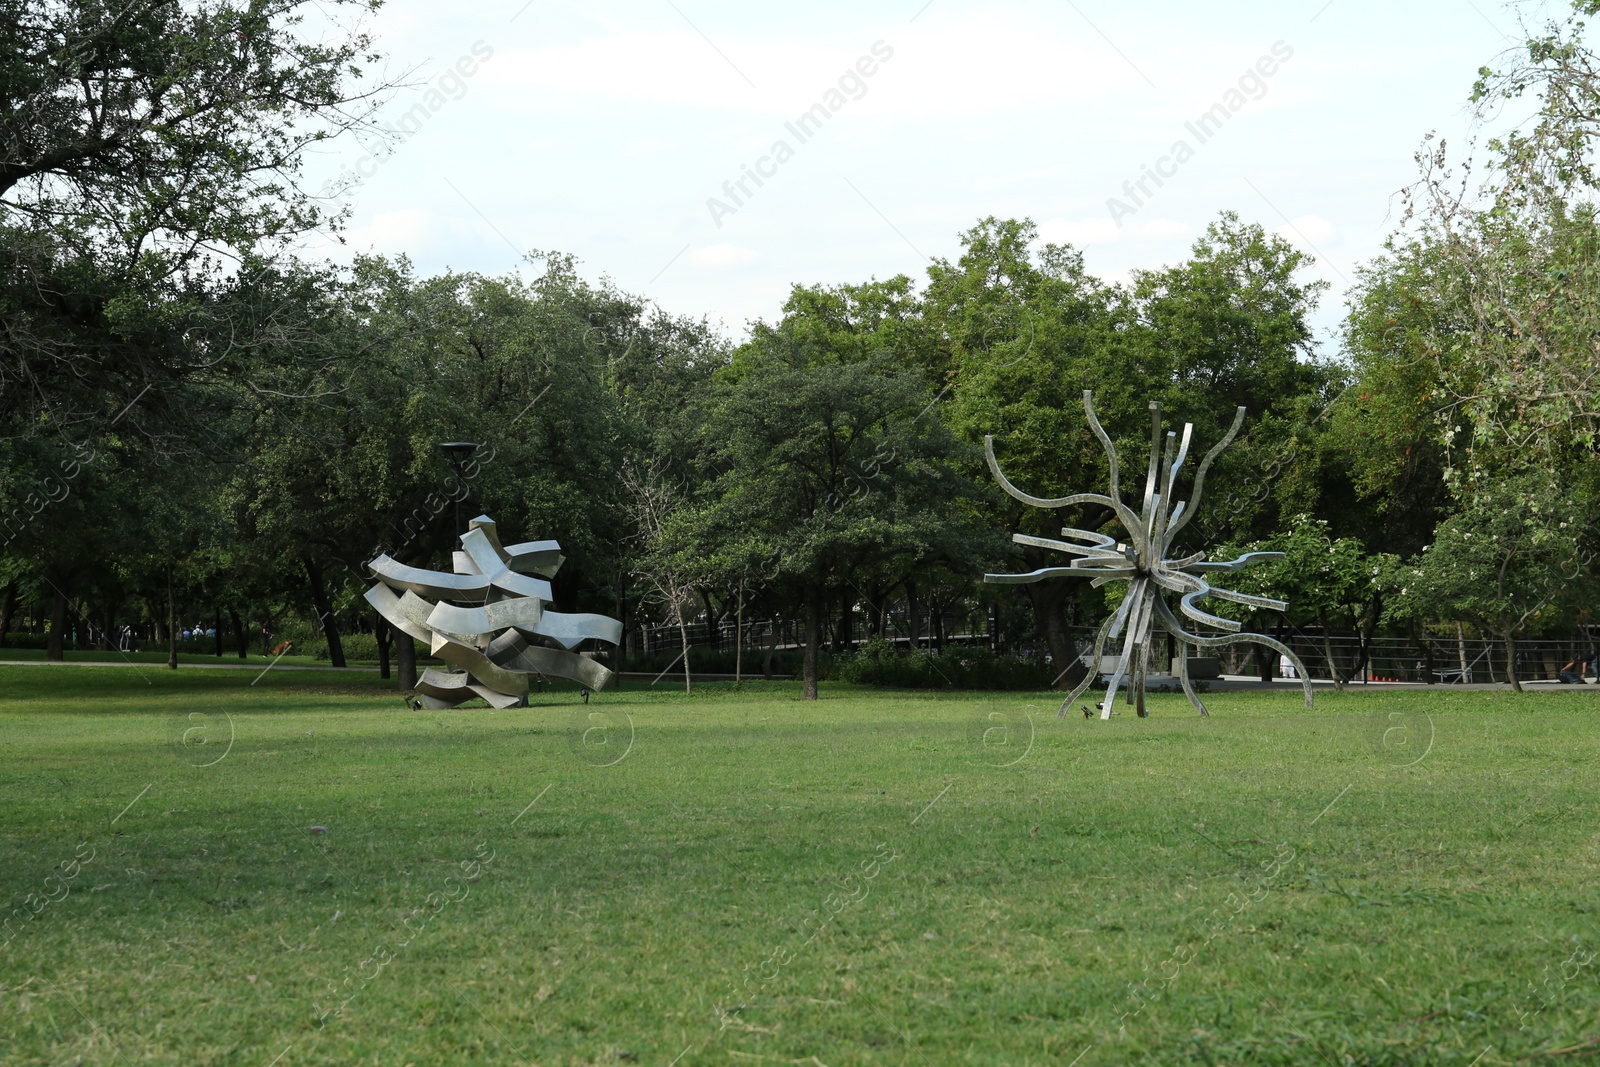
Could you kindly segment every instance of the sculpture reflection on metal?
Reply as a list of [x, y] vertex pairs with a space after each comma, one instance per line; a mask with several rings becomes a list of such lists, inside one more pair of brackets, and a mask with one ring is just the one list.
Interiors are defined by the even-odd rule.
[[477, 697], [500, 709], [525, 704], [531, 676], [567, 678], [595, 691], [607, 687], [613, 673], [590, 657], [570, 651], [587, 639], [620, 643], [622, 623], [603, 615], [558, 613], [545, 609], [552, 596], [550, 581], [564, 561], [557, 541], [543, 541], [501, 546], [493, 519], [480, 515], [460, 539], [463, 551], [453, 552], [454, 574], [405, 566], [384, 553], [367, 565], [379, 581], [364, 597], [390, 625], [427, 645], [432, 654], [459, 670], [425, 669], [417, 684], [417, 698], [429, 709], [448, 708]]
[[[1246, 408], [1240, 407], [1226, 436], [1205, 455], [1196, 472], [1190, 500], [1174, 502], [1179, 475], [1188, 457], [1193, 427], [1186, 423], [1181, 436], [1163, 431], [1159, 404], [1151, 402], [1151, 448], [1142, 509], [1137, 513], [1122, 500], [1119, 482], [1119, 462], [1115, 446], [1097, 418], [1092, 403], [1092, 391], [1083, 392], [1088, 423], [1105, 450], [1109, 464], [1109, 494], [1086, 493], [1051, 499], [1034, 497], [1017, 489], [1003, 474], [995, 457], [992, 436], [985, 438], [987, 461], [1000, 486], [1013, 498], [1039, 508], [1054, 509], [1083, 503], [1108, 507], [1127, 532], [1129, 544], [1097, 532], [1064, 527], [1065, 542], [1017, 534], [1012, 539], [1019, 544], [1055, 550], [1079, 557], [1064, 567], [1050, 567], [1023, 574], [985, 575], [986, 583], [1025, 584], [1056, 577], [1088, 577], [1095, 588], [1120, 580], [1129, 584], [1119, 607], [1099, 628], [1086, 677], [1062, 703], [1061, 716], [1100, 674], [1106, 640], [1122, 640], [1122, 649], [1108, 683], [1100, 718], [1109, 719], [1119, 686], [1128, 681], [1127, 701], [1145, 715], [1145, 672], [1153, 630], [1172, 635], [1178, 643], [1178, 673], [1185, 695], [1202, 716], [1208, 714], [1189, 677], [1187, 647], [1212, 648], [1248, 642], [1274, 649], [1294, 664], [1303, 683], [1306, 707], [1312, 706], [1312, 691], [1302, 664], [1287, 646], [1265, 635], [1241, 632], [1241, 623], [1204, 611], [1197, 603], [1212, 596], [1259, 609], [1284, 610], [1288, 603], [1212, 586], [1203, 575], [1237, 570], [1254, 562], [1282, 558], [1279, 552], [1251, 552], [1227, 562], [1207, 562], [1203, 551], [1178, 559], [1168, 558], [1171, 545], [1199, 507], [1207, 470], [1241, 429]], [[1178, 607], [1189, 620], [1225, 633], [1215, 636], [1188, 631], [1166, 600], [1168, 592], [1179, 597]]]

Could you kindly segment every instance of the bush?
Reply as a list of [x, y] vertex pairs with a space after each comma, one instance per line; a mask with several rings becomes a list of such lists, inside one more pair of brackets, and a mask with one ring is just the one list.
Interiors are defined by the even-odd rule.
[[[378, 661], [379, 655], [376, 634], [370, 633], [341, 633], [341, 643], [345, 657], [350, 661]], [[318, 661], [327, 661], [331, 659], [326, 637], [320, 633], [315, 636], [296, 640], [291, 654], [310, 655]], [[418, 647], [419, 656], [426, 655], [427, 647]], [[390, 650], [391, 660], [394, 654], [394, 646], [391, 638]]]
[[[716, 650], [706, 647], [691, 645], [689, 652], [691, 674], [735, 674], [735, 650], [731, 648]], [[672, 664], [672, 671], [681, 677], [682, 665], [677, 661], [680, 648], [667, 648], [629, 657], [622, 668], [629, 672], [658, 673]], [[777, 677], [798, 677], [801, 670], [802, 653], [801, 649], [777, 649], [772, 656], [772, 672]], [[745, 677], [760, 678], [766, 654], [766, 647], [746, 647], [743, 651], [742, 671]], [[819, 672], [826, 675], [829, 656], [822, 652], [819, 656]]]
[[5, 647], [15, 649], [45, 649], [48, 635], [23, 632], [12, 632], [5, 635]]
[[902, 652], [884, 639], [873, 637], [856, 652], [842, 657], [837, 661], [837, 676], [840, 680], [857, 684], [883, 687], [919, 689], [1038, 690], [1050, 688], [1055, 673], [1040, 659], [1020, 659], [994, 653], [982, 648], [950, 646], [933, 653], [922, 651]]

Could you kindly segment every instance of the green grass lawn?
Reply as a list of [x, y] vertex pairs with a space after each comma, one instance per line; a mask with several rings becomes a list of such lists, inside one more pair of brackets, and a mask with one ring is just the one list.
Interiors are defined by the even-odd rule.
[[1212, 718], [1198, 720], [1179, 696], [1154, 696], [1151, 719], [1056, 720], [1050, 695], [910, 695], [826, 687], [822, 702], [801, 704], [796, 685], [705, 686], [693, 696], [635, 686], [584, 705], [567, 689], [528, 709], [415, 712], [369, 676], [183, 671], [0, 667], [0, 1005], [0, 1064], [679, 1064], [1485, 1064], [1564, 1062], [1600, 1054], [1600, 795], [1600, 691], [1320, 693], [1310, 713], [1293, 693], [1211, 695]]

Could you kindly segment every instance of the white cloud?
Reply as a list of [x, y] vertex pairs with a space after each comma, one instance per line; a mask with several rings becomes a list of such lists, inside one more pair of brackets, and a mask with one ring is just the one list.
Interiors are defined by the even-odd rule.
[[369, 246], [384, 250], [412, 248], [420, 244], [429, 244], [441, 236], [428, 213], [420, 209], [408, 208], [375, 214], [367, 225], [351, 228], [346, 235], [348, 243], [358, 248]]
[[673, 143], [669, 138], [658, 136], [649, 136], [630, 140], [623, 146], [622, 153], [627, 156], [654, 155], [662, 153], [673, 147]]
[[1140, 238], [1163, 240], [1183, 237], [1189, 233], [1189, 226], [1180, 220], [1166, 218], [1155, 218], [1135, 227], [1133, 233]]
[[1282, 227], [1277, 231], [1280, 236], [1297, 245], [1307, 243], [1318, 244], [1331, 243], [1338, 235], [1338, 231], [1331, 222], [1315, 214], [1306, 214], [1292, 219], [1289, 225]]
[[752, 249], [742, 248], [729, 243], [722, 243], [693, 249], [689, 254], [690, 261], [697, 266], [717, 269], [740, 265], [751, 262], [759, 258], [759, 253]]
[[[930, 115], [986, 114], [1008, 101], [1068, 103], [1141, 83], [1138, 74], [1114, 53], [1085, 38], [1080, 29], [1023, 5], [992, 4], [903, 28], [863, 30], [853, 43], [837, 34], [805, 37], [791, 33], [718, 36], [714, 48], [696, 32], [667, 26], [617, 27], [607, 34], [547, 46], [498, 49], [480, 77], [521, 90], [519, 97], [540, 108], [561, 108], [569, 100], [608, 100], [793, 118], [838, 86], [851, 101], [843, 110], [869, 106], [878, 113], [927, 119]], [[857, 77], [856, 63], [875, 52], [870, 75]]]
[[1041, 223], [1038, 228], [1041, 239], [1047, 243], [1068, 244], [1079, 247], [1098, 244], [1107, 244], [1120, 240], [1121, 232], [1109, 215], [1069, 220], [1056, 217]]
[[1168, 240], [1185, 237], [1191, 230], [1185, 222], [1169, 218], [1154, 218], [1142, 223], [1126, 221], [1120, 229], [1108, 215], [1074, 219], [1054, 218], [1040, 224], [1039, 231], [1042, 241], [1084, 247], [1115, 243], [1125, 236], [1142, 240]]

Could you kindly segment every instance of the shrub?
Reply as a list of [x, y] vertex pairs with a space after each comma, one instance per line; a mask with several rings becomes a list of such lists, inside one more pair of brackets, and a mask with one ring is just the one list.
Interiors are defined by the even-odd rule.
[[[346, 659], [350, 661], [378, 661], [379, 655], [376, 635], [372, 633], [341, 633], [341, 643]], [[304, 637], [298, 640], [287, 637], [281, 639], [294, 640], [293, 654], [310, 655], [318, 661], [327, 661], [331, 659], [325, 635], [319, 633], [314, 636]], [[427, 654], [427, 647], [418, 647], [419, 656]], [[391, 638], [390, 653], [392, 658], [395, 652]]]
[[904, 653], [884, 639], [873, 637], [856, 652], [842, 657], [837, 662], [837, 675], [840, 680], [857, 684], [895, 688], [928, 689], [1037, 690], [1049, 688], [1054, 676], [1049, 666], [1039, 659], [1020, 659], [994, 653], [982, 648], [950, 646], [933, 653], [920, 650]]
[[5, 647], [15, 649], [45, 649], [48, 635], [23, 632], [13, 632], [5, 634]]
[[[733, 674], [735, 670], [735, 650], [731, 648], [717, 650], [701, 646], [691, 646], [689, 652], [691, 674]], [[657, 673], [671, 665], [672, 671], [681, 677], [682, 663], [677, 661], [680, 648], [664, 648], [642, 655], [636, 654], [626, 659], [623, 669], [629, 672]], [[772, 658], [772, 670], [775, 677], [798, 677], [801, 670], [802, 653], [801, 649], [776, 649]], [[746, 647], [743, 651], [742, 671], [746, 678], [761, 678], [766, 654], [766, 647]], [[829, 656], [822, 652], [819, 656], [819, 673], [827, 676]]]

